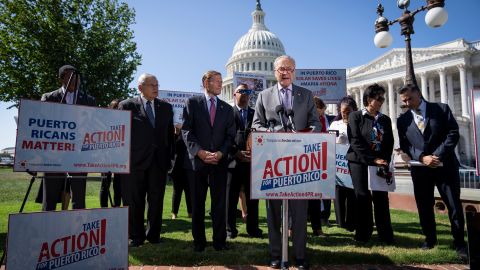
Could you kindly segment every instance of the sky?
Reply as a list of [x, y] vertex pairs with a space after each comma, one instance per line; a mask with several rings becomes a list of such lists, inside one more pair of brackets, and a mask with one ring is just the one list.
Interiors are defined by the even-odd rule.
[[[204, 72], [211, 69], [226, 73], [226, 64], [238, 39], [248, 31], [252, 24], [251, 14], [256, 6], [256, 0], [177, 0], [173, 1], [161, 0], [127, 0], [126, 3], [135, 10], [137, 23], [132, 26], [138, 51], [142, 56], [142, 64], [138, 67], [131, 84], [134, 88], [136, 79], [140, 74], [147, 72], [157, 76], [161, 89], [181, 91], [201, 91], [201, 78]], [[396, 0], [375, 1], [371, 0], [262, 0], [261, 5], [266, 14], [265, 23], [271, 32], [275, 33], [281, 40], [287, 53], [296, 59], [297, 68], [349, 68], [365, 64], [395, 48], [405, 48], [398, 24], [391, 26], [390, 31], [394, 39], [392, 45], [385, 49], [377, 49], [373, 43], [377, 4], [381, 2], [385, 9], [384, 16], [391, 21], [398, 18], [402, 12], [396, 5]], [[412, 37], [412, 47], [427, 47], [461, 38], [471, 41], [480, 40], [480, 27], [478, 27], [479, 0], [446, 0], [446, 8], [449, 15], [447, 23], [440, 28], [431, 29], [424, 23], [425, 11], [416, 15], [414, 25], [415, 33]], [[16, 109], [5, 109], [12, 104], [0, 103], [0, 149], [15, 146], [16, 126], [13, 118], [17, 113]], [[427, 2], [422, 0], [411, 0], [410, 10], [416, 9]]]

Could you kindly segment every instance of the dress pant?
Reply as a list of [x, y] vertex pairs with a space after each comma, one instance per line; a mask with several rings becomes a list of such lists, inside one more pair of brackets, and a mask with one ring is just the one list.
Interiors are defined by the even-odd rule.
[[[163, 202], [165, 190], [167, 173], [166, 171], [159, 169], [158, 165], [153, 162], [150, 166], [144, 170], [137, 170], [133, 169], [130, 174], [125, 175], [121, 177], [122, 183], [122, 195], [124, 206], [129, 206], [129, 228], [130, 238], [135, 242], [143, 243], [145, 239], [152, 241], [157, 241], [160, 237], [162, 224]], [[147, 227], [145, 231], [144, 225], [145, 199], [148, 203], [147, 218]]]
[[344, 228], [352, 232], [355, 228], [355, 223], [356, 201], [354, 189], [349, 188], [342, 186], [336, 185], [335, 190], [335, 199], [334, 201], [335, 205], [336, 221], [339, 227]]
[[225, 245], [226, 241], [226, 204], [227, 168], [222, 166], [214, 165], [206, 165], [195, 171], [191, 170], [187, 170], [187, 175], [189, 179], [192, 203], [192, 233], [194, 240], [194, 245], [200, 247], [205, 247], [206, 243], [205, 228], [205, 205], [207, 190], [210, 187], [212, 225], [213, 229], [213, 243], [214, 247], [221, 247]]
[[414, 167], [411, 172], [413, 183], [415, 197], [417, 205], [420, 222], [423, 233], [426, 237], [425, 241], [431, 244], [435, 244], [437, 240], [435, 219], [434, 212], [434, 187], [436, 186], [440, 195], [448, 210], [448, 214], [451, 225], [451, 232], [454, 239], [454, 243], [455, 247], [460, 248], [466, 246], [464, 239], [464, 217], [463, 210], [460, 198], [460, 192], [458, 167], [449, 166], [433, 169], [426, 167]]
[[[291, 219], [291, 223], [290, 227], [292, 231], [292, 235], [291, 235], [293, 243], [294, 255], [296, 260], [302, 260], [306, 259], [307, 224], [307, 214], [308, 200], [289, 200], [289, 212]], [[282, 235], [280, 230], [282, 223], [282, 200], [266, 200], [267, 208], [267, 219], [268, 227], [269, 245], [270, 255], [272, 259], [281, 259], [282, 251], [281, 253], [282, 245]]]
[[192, 213], [191, 199], [191, 195], [189, 183], [187, 175], [183, 168], [175, 168], [171, 174], [173, 184], [172, 205], [172, 213], [178, 214], [182, 195], [183, 191], [185, 194], [185, 200], [188, 214]]
[[321, 200], [321, 206], [320, 219], [324, 221], [328, 221], [331, 214], [331, 199], [325, 199]]
[[310, 220], [312, 231], [315, 231], [322, 230], [321, 217], [321, 201], [323, 200], [308, 200], [308, 214], [310, 218]]
[[56, 206], [59, 201], [61, 201], [61, 197], [62, 191], [66, 190], [67, 192], [71, 192], [72, 205], [72, 209], [84, 209], [85, 207], [86, 180], [87, 174], [85, 173], [71, 173], [68, 175], [75, 177], [82, 177], [80, 178], [76, 178], [66, 179], [65, 173], [45, 173], [45, 177], [43, 181], [43, 186], [42, 211], [51, 211], [56, 210]]
[[247, 233], [253, 235], [257, 233], [258, 229], [258, 200], [251, 200], [250, 179], [250, 163], [244, 162], [237, 162], [236, 168], [232, 169], [232, 175], [230, 185], [228, 198], [229, 202], [228, 204], [227, 225], [227, 230], [232, 233], [237, 234], [238, 232], [236, 225], [236, 219], [237, 205], [239, 200], [239, 196], [241, 188], [243, 185], [246, 199], [247, 211], [246, 223]]
[[368, 184], [368, 166], [364, 164], [349, 161], [349, 167], [356, 197], [356, 219], [355, 217], [356, 229], [355, 238], [356, 240], [365, 242], [370, 240], [373, 230], [373, 220], [372, 201], [374, 205], [375, 223], [380, 241], [387, 242], [393, 242], [393, 231], [390, 218], [388, 192], [382, 191], [370, 191]]
[[103, 207], [108, 207], [109, 193], [110, 186], [113, 179], [113, 207], [119, 207], [121, 204], [121, 179], [120, 181], [121, 175], [119, 174], [114, 174], [110, 179], [107, 177], [103, 178], [101, 183], [100, 194], [100, 206]]

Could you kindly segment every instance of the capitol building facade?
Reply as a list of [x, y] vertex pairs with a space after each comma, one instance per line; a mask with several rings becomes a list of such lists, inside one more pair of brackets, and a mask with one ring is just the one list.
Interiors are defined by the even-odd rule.
[[265, 14], [261, 7], [260, 1], [257, 0], [256, 8], [252, 13], [253, 23], [249, 31], [238, 40], [234, 47], [233, 52], [226, 65], [227, 71], [223, 81], [222, 98], [233, 105], [233, 92], [234, 88], [233, 81], [233, 76], [234, 72], [251, 73], [265, 76], [266, 80], [266, 87], [273, 86], [276, 82], [274, 75], [274, 71], [273, 62], [277, 57], [285, 54], [285, 50], [283, 45], [279, 38], [273, 33], [269, 31], [264, 22]]
[[[413, 48], [412, 52], [415, 74], [424, 98], [429, 101], [447, 103], [452, 110], [460, 127], [460, 140], [456, 150], [457, 155], [461, 163], [465, 165], [474, 166], [475, 160], [473, 118], [471, 94], [471, 88], [480, 88], [480, 41], [470, 42], [463, 39], [459, 39], [425, 48]], [[224, 78], [221, 98], [233, 105], [233, 73], [237, 72], [257, 74], [266, 76], [267, 88], [277, 83], [274, 76], [273, 63], [276, 57], [285, 54], [285, 49], [279, 38], [273, 33], [269, 31], [264, 22], [265, 14], [261, 7], [260, 1], [257, 0], [256, 8], [252, 13], [253, 23], [249, 31], [238, 40], [233, 48], [233, 52], [226, 65], [226, 74]], [[357, 67], [347, 68], [347, 93], [355, 98], [360, 108], [364, 107], [361, 100], [364, 90], [369, 84], [377, 83], [385, 87], [387, 91], [385, 103], [382, 107], [383, 113], [391, 117], [395, 136], [397, 136], [395, 120], [402, 111], [401, 104], [397, 90], [404, 85], [405, 71], [405, 48], [395, 48], [368, 63]], [[336, 114], [336, 105], [329, 105], [327, 113]], [[398, 147], [398, 138], [394, 147]]]

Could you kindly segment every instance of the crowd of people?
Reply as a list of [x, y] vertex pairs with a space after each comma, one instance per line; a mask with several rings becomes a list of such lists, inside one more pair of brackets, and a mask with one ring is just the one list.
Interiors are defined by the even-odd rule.
[[[251, 153], [248, 139], [251, 131], [266, 132], [273, 130], [284, 129], [288, 132], [310, 129], [314, 133], [335, 132], [337, 144], [350, 145], [346, 156], [354, 188], [336, 184], [334, 202], [337, 225], [354, 233], [354, 240], [361, 244], [370, 241], [375, 226], [380, 241], [387, 245], [395, 245], [395, 239], [390, 216], [388, 192], [368, 189], [369, 170], [373, 167], [379, 177], [388, 177], [394, 142], [391, 119], [380, 111], [385, 99], [385, 89], [376, 83], [367, 87], [362, 98], [363, 109], [359, 110], [355, 100], [348, 95], [338, 102], [338, 115], [325, 115], [326, 104], [318, 97], [313, 97], [312, 92], [293, 83], [296, 64], [292, 57], [284, 55], [274, 61], [276, 84], [260, 92], [254, 108], [248, 107], [250, 90], [242, 83], [234, 91], [234, 106], [230, 105], [218, 97], [222, 88], [222, 75], [216, 71], [208, 71], [201, 78], [204, 94], [188, 98], [183, 113], [183, 123], [174, 126], [172, 106], [158, 98], [158, 80], [154, 75], [145, 73], [138, 78], [139, 95], [122, 101], [113, 100], [109, 108], [132, 111], [131, 142], [131, 166], [129, 174], [106, 175], [101, 187], [100, 201], [102, 207], [107, 207], [111, 180], [113, 179], [114, 195], [113, 206], [129, 206], [129, 247], [140, 247], [147, 241], [155, 245], [161, 242], [163, 203], [168, 175], [173, 180], [173, 189], [171, 217], [177, 219], [181, 197], [185, 194], [188, 215], [192, 221], [193, 252], [203, 252], [207, 244], [205, 222], [207, 189], [210, 189], [211, 204], [209, 208], [212, 224], [212, 247], [218, 251], [228, 250], [227, 239], [234, 239], [238, 236], [237, 221], [237, 206], [240, 199], [248, 237], [263, 238], [263, 232], [259, 227], [259, 201], [251, 199], [250, 192]], [[401, 148], [410, 158], [424, 164], [411, 169], [414, 192], [425, 242], [421, 245], [422, 249], [432, 249], [437, 243], [435, 225], [433, 192], [436, 185], [448, 209], [455, 249], [463, 260], [467, 255], [464, 237], [464, 218], [460, 198], [458, 163], [454, 151], [459, 138], [457, 124], [447, 104], [426, 102], [416, 85], [408, 85], [398, 91], [407, 109], [398, 119], [397, 124]], [[289, 200], [289, 229], [296, 266], [300, 269], [309, 269], [306, 255], [307, 223], [309, 218], [313, 236], [324, 236], [322, 225], [328, 226], [332, 200]], [[72, 194], [72, 209], [85, 209], [86, 174], [45, 174], [41, 190], [44, 211], [54, 210], [65, 191]], [[42, 101], [95, 106], [95, 99], [79, 90], [80, 77], [73, 66], [60, 67], [59, 74], [62, 88], [42, 95]], [[282, 251], [281, 218], [282, 200], [266, 200], [267, 221], [270, 259], [269, 267], [280, 268]], [[65, 181], [66, 175], [79, 177], [74, 181]], [[144, 221], [146, 203], [148, 207], [146, 227]], [[285, 113], [292, 110], [296, 113], [289, 118]]]

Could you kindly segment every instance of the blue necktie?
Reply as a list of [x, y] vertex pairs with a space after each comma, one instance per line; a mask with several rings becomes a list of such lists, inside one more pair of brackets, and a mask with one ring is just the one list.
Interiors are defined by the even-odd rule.
[[247, 123], [247, 119], [246, 115], [247, 117], [246, 111], [245, 109], [241, 109], [241, 117], [244, 128], [245, 127]]
[[151, 105], [151, 101], [147, 101], [146, 104], [146, 112], [151, 124], [152, 124], [153, 127], [155, 127], [155, 120], [153, 112]]

